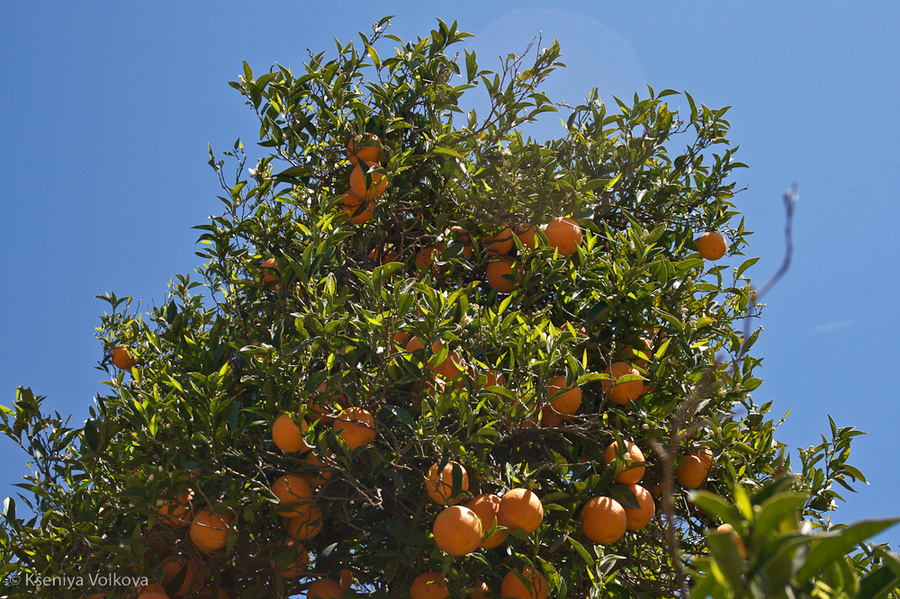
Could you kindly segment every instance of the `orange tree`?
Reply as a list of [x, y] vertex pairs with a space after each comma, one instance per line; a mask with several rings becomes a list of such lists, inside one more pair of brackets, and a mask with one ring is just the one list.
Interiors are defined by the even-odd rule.
[[[209, 155], [224, 189], [222, 215], [199, 227], [204, 264], [195, 275], [176, 276], [165, 301], [145, 315], [132, 310], [130, 299], [111, 296], [99, 330], [110, 380], [81, 428], [41, 411], [41, 398], [21, 388], [13, 408], [3, 407], [3, 432], [30, 452], [33, 468], [20, 495], [32, 517], [7, 500], [0, 539], [6, 595], [72, 597], [280, 597], [368, 593], [372, 596], [671, 597], [697, 589], [712, 596], [760, 596], [760, 577], [799, 596], [831, 588], [849, 595], [897, 572], [890, 552], [852, 548], [888, 523], [871, 523], [851, 537], [828, 531], [838, 485], [864, 478], [846, 462], [854, 429], [839, 429], [803, 457], [802, 471], [793, 474], [766, 404], [754, 403], [759, 359], [750, 353], [759, 331], [744, 339], [741, 329], [752, 303], [744, 225], [733, 203], [735, 158], [724, 113], [669, 90], [605, 105], [595, 91], [578, 107], [556, 105], [539, 89], [548, 73], [561, 66], [558, 45], [506, 59], [496, 73], [480, 68], [473, 53], [454, 49], [468, 35], [441, 21], [430, 35], [410, 43], [388, 34], [383, 19], [370, 35], [310, 58], [297, 73], [280, 65], [257, 77], [248, 65], [234, 86], [259, 117], [263, 157], [250, 169], [239, 141], [223, 160]], [[521, 128], [542, 113], [563, 111], [562, 136], [543, 142], [522, 135]], [[832, 548], [803, 570], [768, 569], [820, 543]], [[473, 89], [488, 99], [482, 115], [461, 109], [462, 96]], [[786, 521], [775, 550], [766, 532]], [[81, 576], [81, 587], [56, 583], [52, 577]], [[697, 248], [698, 237], [716, 231], [711, 249]], [[791, 536], [801, 518], [817, 527]], [[684, 112], [673, 111], [666, 98], [677, 95]], [[750, 496], [775, 514], [750, 508]]]

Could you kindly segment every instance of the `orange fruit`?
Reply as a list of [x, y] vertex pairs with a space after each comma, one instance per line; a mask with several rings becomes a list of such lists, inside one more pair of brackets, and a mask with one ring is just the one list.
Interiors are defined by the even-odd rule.
[[731, 532], [733, 540], [742, 558], [746, 560], [748, 555], [745, 543], [739, 534], [734, 530], [732, 525], [728, 523], [723, 523], [717, 527], [716, 532]]
[[575, 385], [573, 381], [571, 386], [567, 384], [567, 377], [563, 375], [552, 376], [547, 382], [548, 396], [549, 403], [555, 411], [561, 414], [570, 415], [574, 414], [580, 406], [582, 401], [582, 392], [579, 386]]
[[274, 422], [272, 428], [272, 435], [273, 441], [278, 448], [287, 453], [304, 452], [313, 448], [306, 443], [305, 436], [308, 426], [305, 420], [301, 420], [301, 425], [299, 428], [289, 414], [283, 413]]
[[648, 524], [655, 514], [655, 503], [649, 491], [640, 485], [632, 484], [626, 485], [636, 496], [639, 506], [638, 508], [632, 508], [626, 505], [622, 506], [625, 512], [626, 518], [626, 526], [628, 530], [639, 530]]
[[375, 204], [374, 200], [369, 200], [364, 208], [362, 207], [363, 201], [350, 190], [345, 195], [340, 204], [341, 208], [344, 210], [349, 221], [354, 224], [361, 224], [370, 220], [374, 215]]
[[434, 263], [435, 253], [440, 259], [445, 248], [443, 242], [438, 244], [422, 248], [417, 254], [415, 258], [415, 263], [416, 271], [423, 274], [430, 269], [433, 275], [439, 271], [437, 267]]
[[356, 136], [350, 139], [347, 144], [347, 157], [353, 165], [357, 165], [359, 160], [366, 162], [379, 162], [381, 158], [382, 152], [380, 139], [375, 135], [371, 133], [366, 133], [361, 136]]
[[512, 250], [515, 245], [513, 238], [513, 232], [511, 228], [507, 227], [484, 242], [483, 247], [487, 251], [497, 255], [506, 255]]
[[[194, 494], [193, 489], [186, 489], [176, 494], [174, 497], [162, 497], [157, 500], [156, 504], [158, 508], [160, 520], [169, 525], [179, 527], [185, 527], [189, 525], [192, 519], [191, 510], [191, 504]], [[167, 491], [163, 491], [164, 496]]]
[[392, 262], [398, 261], [399, 255], [395, 250], [389, 247], [376, 247], [371, 250], [368, 255], [373, 262], [378, 262], [383, 265]]
[[354, 579], [353, 572], [349, 569], [343, 567], [340, 571], [340, 586], [344, 589], [348, 589], [352, 584]]
[[526, 567], [522, 572], [511, 570], [505, 575], [501, 584], [501, 596], [505, 598], [516, 599], [547, 599], [549, 591], [546, 579], [541, 572], [530, 567]]
[[631, 345], [626, 346], [622, 354], [623, 359], [632, 360], [638, 366], [643, 366], [649, 362], [641, 357], [636, 353], [639, 351], [648, 355], [652, 354], [653, 346], [651, 341], [643, 337], [639, 340], [644, 347], [636, 351]]
[[400, 331], [393, 334], [392, 338], [395, 344], [405, 348], [406, 344], [410, 341], [411, 337], [410, 333], [402, 331]]
[[583, 240], [583, 235], [581, 229], [576, 222], [571, 219], [559, 217], [551, 221], [542, 228], [550, 246], [557, 249], [560, 255], [571, 255], [576, 253]]
[[436, 543], [441, 550], [450, 555], [458, 557], [472, 552], [480, 546], [483, 535], [483, 529], [481, 520], [477, 514], [466, 506], [454, 505], [446, 508], [436, 517], [432, 531]]
[[[319, 419], [326, 423], [334, 422], [334, 418], [329, 415], [335, 409], [340, 410], [341, 406], [339, 402], [346, 402], [347, 396], [343, 393], [338, 394], [336, 398], [327, 389], [328, 385], [327, 381], [323, 381], [317, 388], [314, 395], [308, 401], [308, 409], [314, 419]], [[338, 402], [333, 401], [337, 398]]]
[[[482, 494], [472, 499], [466, 503], [466, 507], [476, 513], [481, 521], [483, 531], [486, 535], [498, 522], [501, 500], [499, 496], [492, 494]], [[480, 548], [493, 548], [498, 546], [504, 542], [509, 534], [504, 530], [497, 530], [495, 533], [485, 539], [481, 540]]]
[[289, 536], [292, 540], [303, 541], [308, 540], [314, 537], [321, 531], [323, 524], [323, 515], [321, 509], [317, 506], [313, 505], [302, 515], [289, 518], [285, 522], [285, 526]]
[[543, 519], [543, 506], [537, 495], [530, 490], [522, 488], [514, 488], [505, 493], [501, 499], [498, 517], [499, 524], [509, 529], [522, 529], [526, 534], [530, 534], [539, 527]]
[[[645, 460], [643, 453], [633, 442], [625, 439], [625, 454], [623, 457], [625, 463], [617, 470], [614, 481], [623, 484], [636, 484], [641, 480], [645, 472], [645, 467], [642, 465]], [[603, 455], [604, 463], [608, 466], [615, 461], [618, 451], [618, 442], [613, 442], [606, 449]], [[632, 464], [642, 464], [633, 466]]]
[[581, 517], [582, 528], [588, 538], [598, 544], [612, 544], [623, 537], [627, 529], [627, 516], [622, 505], [610, 497], [601, 496], [590, 499], [582, 508]]
[[271, 486], [272, 493], [278, 498], [279, 502], [275, 507], [277, 513], [285, 517], [304, 516], [310, 508], [312, 500], [312, 488], [308, 481], [299, 475], [288, 474], [280, 477]]
[[[515, 273], [513, 272], [512, 261], [508, 259], [500, 259], [488, 263], [486, 267], [487, 280], [490, 287], [496, 289], [501, 293], [511, 293], [521, 281], [521, 275], [519, 271], [518, 265], [516, 265]], [[507, 279], [506, 276], [514, 277], [515, 281]]]
[[131, 368], [136, 365], [137, 359], [132, 354], [129, 348], [125, 346], [118, 346], [113, 348], [111, 357], [114, 365], [121, 370], [126, 370]]
[[260, 267], [263, 269], [262, 282], [266, 289], [277, 289], [280, 285], [280, 269], [279, 269], [275, 258], [268, 258], [260, 263]]
[[270, 562], [271, 566], [284, 578], [295, 578], [307, 571], [309, 559], [309, 552], [302, 543], [297, 542], [293, 539], [283, 539]]
[[449, 596], [449, 590], [444, 582], [442, 574], [438, 572], [425, 572], [418, 575], [413, 581], [410, 587], [410, 599], [447, 599]]
[[707, 477], [712, 465], [712, 451], [707, 447], [701, 446], [695, 451], [688, 455], [680, 466], [676, 469], [675, 474], [676, 479], [681, 486], [686, 489], [695, 489], [701, 486]]
[[162, 584], [168, 588], [173, 581], [181, 580], [179, 587], [173, 591], [174, 597], [181, 597], [192, 591], [198, 590], [202, 582], [197, 563], [182, 555], [179, 555], [174, 558], [166, 561], [163, 566], [162, 575]]
[[720, 232], [712, 231], [701, 234], [697, 241], [697, 250], [704, 259], [715, 261], [723, 257], [727, 250], [727, 243], [725, 238]]
[[516, 234], [523, 246], [531, 249], [535, 249], [537, 245], [537, 239], [536, 235], [537, 227], [529, 224], [530, 225], [520, 225], [516, 230]]
[[[358, 164], [355, 166], [350, 176], [350, 185], [352, 193], [359, 199], [374, 200], [381, 196], [386, 190], [388, 186], [388, 181], [383, 172], [371, 172], [372, 167], [378, 167], [377, 163], [370, 161], [364, 161], [362, 165]], [[370, 175], [370, 184], [366, 186], [365, 175], [367, 171]], [[365, 173], [362, 168], [366, 169]]]
[[189, 531], [190, 537], [195, 547], [199, 550], [206, 553], [212, 553], [225, 547], [229, 527], [234, 515], [230, 513], [216, 514], [207, 508], [197, 513], [194, 518]]
[[372, 443], [376, 439], [375, 420], [369, 411], [359, 407], [351, 407], [343, 410], [333, 424], [333, 430], [340, 436], [351, 451], [359, 447]]
[[[480, 375], [484, 377], [484, 382], [481, 386], [481, 388], [484, 388], [496, 386], [502, 386], [505, 382], [505, 377], [503, 374], [496, 371], [489, 370]], [[479, 381], [481, 380], [479, 377]]]
[[329, 579], [323, 578], [315, 581], [310, 584], [307, 590], [307, 599], [338, 599], [342, 593], [343, 589], [339, 583]]
[[[318, 487], [325, 483], [333, 474], [331, 467], [322, 462], [314, 452], [310, 452], [304, 457], [303, 461], [307, 464], [315, 468], [316, 472], [303, 474], [302, 477], [309, 483], [311, 487]], [[326, 461], [331, 463], [332, 452], [329, 450], [326, 454]]]
[[[449, 380], [453, 380], [464, 371], [459, 367], [465, 365], [456, 351], [451, 351], [444, 360], [437, 364], [434, 363], [435, 359], [430, 360], [429, 363], [433, 372], [440, 375]], [[440, 352], [440, 346], [435, 353], [436, 354]]]
[[473, 589], [468, 595], [468, 599], [486, 599], [486, 594], [489, 594], [491, 591], [490, 587], [486, 583], [482, 581], [474, 582], [471, 585]]
[[630, 402], [638, 398], [642, 393], [644, 385], [642, 380], [635, 380], [619, 383], [617, 382], [618, 378], [627, 375], [636, 375], [640, 376], [640, 372], [625, 361], [613, 362], [605, 372], [613, 376], [612, 380], [607, 379], [602, 381], [602, 386], [603, 392], [607, 394], [609, 401], [619, 405], [626, 405]]
[[[427, 478], [425, 482], [426, 489], [429, 495], [434, 502], [443, 505], [453, 504], [458, 502], [462, 493], [468, 490], [469, 484], [468, 475], [466, 469], [461, 465], [451, 462], [449, 462], [443, 466], [439, 476], [438, 471], [439, 464], [435, 464], [429, 469]], [[453, 495], [453, 470], [457, 469], [461, 476], [461, 482], [459, 494]]]
[[461, 227], [457, 226], [451, 227], [451, 233], [453, 237], [453, 242], [464, 246], [462, 250], [462, 255], [468, 258], [474, 256], [474, 251], [471, 245], [471, 239], [467, 231]]

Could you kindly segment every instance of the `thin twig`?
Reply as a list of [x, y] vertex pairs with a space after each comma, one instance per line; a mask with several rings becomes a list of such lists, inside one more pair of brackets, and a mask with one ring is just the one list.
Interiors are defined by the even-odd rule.
[[792, 233], [792, 224], [794, 207], [799, 199], [797, 182], [794, 182], [789, 190], [785, 191], [783, 198], [785, 209], [785, 232], [786, 242], [784, 259], [780, 268], [762, 287], [759, 291], [751, 294], [752, 302], [745, 313], [744, 322], [744, 339], [741, 349], [738, 353], [738, 357], [745, 352], [750, 334], [750, 326], [751, 314], [756, 307], [758, 302], [781, 278], [789, 268], [793, 252]]

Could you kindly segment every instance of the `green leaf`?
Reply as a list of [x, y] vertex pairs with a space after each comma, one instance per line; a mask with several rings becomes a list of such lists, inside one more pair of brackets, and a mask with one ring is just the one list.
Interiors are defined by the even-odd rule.
[[716, 517], [727, 522], [734, 522], [738, 517], [738, 510], [721, 497], [712, 493], [705, 491], [691, 491], [689, 494], [690, 501], [711, 516]]
[[841, 559], [858, 544], [888, 528], [900, 522], [900, 518], [893, 519], [867, 520], [849, 526], [829, 535], [814, 543], [804, 564], [797, 575], [799, 580], [805, 580], [810, 579], [830, 562], [836, 559]]
[[707, 541], [710, 551], [718, 566], [727, 579], [732, 589], [737, 590], [743, 588], [743, 577], [744, 561], [734, 541], [732, 531], [726, 532], [712, 532], [708, 534]]

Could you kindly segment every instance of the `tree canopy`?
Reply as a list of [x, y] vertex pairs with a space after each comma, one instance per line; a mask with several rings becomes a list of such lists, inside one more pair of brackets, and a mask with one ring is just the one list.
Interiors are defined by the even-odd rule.
[[[430, 35], [408, 42], [388, 33], [386, 18], [358, 40], [315, 55], [295, 70], [278, 64], [259, 76], [248, 66], [233, 85], [259, 117], [263, 157], [249, 169], [242, 143], [209, 159], [224, 189], [221, 214], [198, 227], [203, 265], [193, 274], [175, 276], [164, 301], [142, 314], [130, 299], [109, 294], [98, 332], [109, 380], [82, 427], [42, 411], [42, 398], [21, 387], [0, 428], [33, 458], [19, 498], [33, 515], [17, 515], [16, 500], [7, 499], [0, 536], [1, 573], [9, 597], [260, 597], [366, 595], [376, 597], [897, 597], [900, 562], [889, 550], [860, 544], [893, 520], [834, 527], [827, 516], [861, 473], [847, 462], [855, 428], [834, 426], [794, 471], [766, 403], [754, 401], [761, 358], [751, 354], [760, 329], [744, 334], [744, 323], [759, 316], [744, 254], [750, 237], [735, 203], [737, 158], [724, 108], [707, 108], [685, 92], [648, 90], [628, 101], [601, 99], [596, 89], [577, 107], [554, 102], [542, 89], [549, 74], [564, 66], [557, 43], [508, 56], [494, 72], [479, 64], [456, 25], [439, 21]], [[542, 141], [525, 135], [523, 128], [548, 111], [563, 119], [560, 137]], [[465, 93], [485, 94], [488, 108], [481, 113], [463, 108]]]

